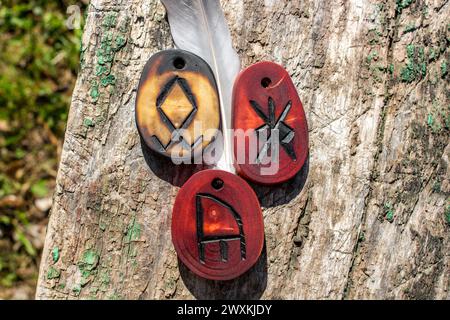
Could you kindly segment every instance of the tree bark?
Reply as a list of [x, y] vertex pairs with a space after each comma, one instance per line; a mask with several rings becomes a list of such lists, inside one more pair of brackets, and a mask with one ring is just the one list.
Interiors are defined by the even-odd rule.
[[277, 187], [253, 186], [263, 207], [266, 242], [264, 253], [255, 267], [241, 278], [223, 284], [199, 279], [179, 264], [171, 241], [170, 230], [172, 206], [179, 187], [190, 174], [189, 168], [176, 168], [148, 152], [141, 142], [135, 125], [134, 106], [138, 82], [144, 64], [153, 53], [174, 47], [164, 9], [159, 0], [94, 0], [90, 5], [84, 34], [80, 73], [73, 97], [36, 294], [38, 299], [122, 299], [209, 298], [379, 299], [449, 299], [449, 232], [450, 216], [449, 153], [449, 19], [450, 5], [448, 0], [355, 1], [287, 0], [223, 0], [222, 5], [230, 27], [234, 44], [244, 67], [261, 60], [271, 60], [284, 66], [292, 77], [305, 107], [310, 133], [310, 159], [294, 180]]

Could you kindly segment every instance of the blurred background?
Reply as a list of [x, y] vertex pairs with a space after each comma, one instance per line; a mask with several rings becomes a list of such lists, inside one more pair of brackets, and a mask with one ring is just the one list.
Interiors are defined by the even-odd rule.
[[48, 216], [51, 205], [58, 165], [71, 96], [78, 70], [82, 31], [84, 20], [83, 16], [74, 23], [74, 12], [86, 13], [87, 1], [62, 1], [48, 0], [6, 1], [0, 0], [0, 299], [33, 299], [36, 285], [41, 252], [43, 247]]

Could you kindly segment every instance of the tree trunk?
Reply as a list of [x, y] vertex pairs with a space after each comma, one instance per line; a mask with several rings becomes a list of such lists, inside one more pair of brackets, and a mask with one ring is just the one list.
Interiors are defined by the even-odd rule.
[[171, 241], [170, 230], [172, 206], [179, 187], [189, 175], [188, 168], [177, 168], [148, 152], [141, 142], [135, 125], [134, 106], [138, 81], [145, 62], [154, 52], [174, 47], [163, 7], [159, 0], [95, 0], [90, 4], [83, 40], [81, 67], [73, 97], [38, 283], [37, 299], [86, 299], [242, 298], [347, 299], [360, 298], [449, 299], [449, 231], [450, 227], [449, 142], [449, 20], [450, 4], [448, 0], [347, 1], [297, 0], [223, 0], [222, 5], [243, 67], [261, 60], [271, 60], [284, 66], [292, 77], [305, 107], [310, 133], [310, 159], [294, 180], [277, 187], [253, 186], [263, 207], [266, 247], [257, 265], [243, 277], [223, 284], [200, 279], [179, 264]]

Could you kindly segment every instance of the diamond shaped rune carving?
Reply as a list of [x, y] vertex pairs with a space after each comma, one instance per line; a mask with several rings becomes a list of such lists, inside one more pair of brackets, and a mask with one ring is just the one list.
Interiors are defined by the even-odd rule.
[[194, 97], [187, 83], [183, 78], [175, 77], [168, 82], [164, 87], [160, 95], [158, 96], [156, 104], [159, 112], [163, 114], [163, 120], [168, 120], [171, 124], [169, 124], [169, 129], [173, 131], [172, 127], [176, 129], [187, 128], [192, 120], [194, 114], [196, 113], [197, 109]]
[[167, 118], [171, 121], [175, 128], [180, 128], [184, 121], [194, 109], [194, 108], [188, 99], [187, 99], [186, 95], [178, 83], [177, 81], [173, 86], [170, 93], [166, 99], [161, 106], [161, 110], [166, 114]]
[[176, 76], [165, 84], [156, 100], [156, 106], [162, 120], [172, 134], [173, 138], [167, 145], [163, 145], [157, 136], [153, 136], [154, 140], [159, 146], [160, 150], [166, 150], [173, 144], [179, 142], [186, 149], [190, 149], [200, 142], [199, 138], [191, 145], [185, 140], [180, 131], [180, 129], [187, 129], [191, 123], [197, 111], [197, 105], [193, 94], [186, 80], [177, 76]]

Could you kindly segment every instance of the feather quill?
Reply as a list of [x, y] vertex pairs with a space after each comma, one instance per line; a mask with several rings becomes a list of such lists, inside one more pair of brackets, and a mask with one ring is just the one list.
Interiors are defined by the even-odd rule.
[[205, 60], [210, 66], [214, 73], [218, 87], [221, 109], [221, 113], [224, 143], [223, 148], [223, 152], [217, 164], [217, 168], [231, 172], [234, 172], [231, 144], [231, 138], [227, 129], [231, 129], [231, 108], [232, 90], [235, 79], [240, 69], [240, 62], [239, 57], [233, 47], [231, 37], [226, 20], [221, 7], [219, 0], [161, 0], [167, 11], [172, 36], [176, 46], [180, 49], [192, 52]]

